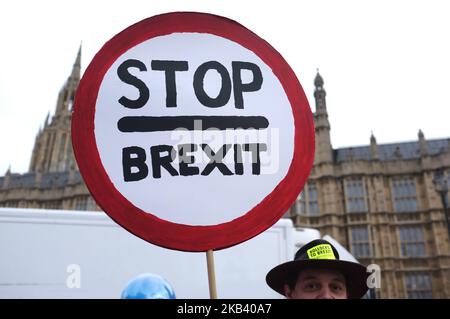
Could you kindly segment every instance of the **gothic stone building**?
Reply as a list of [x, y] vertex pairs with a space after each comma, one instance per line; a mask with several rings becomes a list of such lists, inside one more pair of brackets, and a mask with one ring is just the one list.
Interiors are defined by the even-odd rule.
[[0, 177], [0, 206], [7, 207], [39, 208], [77, 210], [100, 210], [90, 195], [78, 170], [71, 143], [71, 112], [75, 94], [80, 80], [81, 52], [80, 48], [70, 75], [58, 94], [56, 109], [54, 116], [47, 115], [42, 128], [37, 134], [32, 154], [28, 173], [22, 174], [12, 174], [9, 169], [4, 177]]
[[[314, 166], [303, 192], [287, 214], [298, 227], [311, 227], [320, 230], [321, 234], [329, 234], [345, 246], [363, 264], [377, 264], [381, 269], [381, 288], [375, 290], [380, 298], [450, 298], [450, 244], [443, 204], [433, 184], [437, 172], [449, 180], [450, 174], [450, 139], [426, 140], [423, 133], [419, 130], [418, 141], [389, 144], [378, 144], [372, 134], [369, 146], [333, 149], [330, 142], [330, 125], [328, 120], [324, 82], [318, 73], [315, 79], [315, 93], [316, 112], [314, 116], [316, 136], [316, 153]], [[0, 207], [25, 207], [76, 210], [99, 210], [91, 197], [79, 173], [72, 151], [70, 133], [71, 111], [75, 92], [80, 79], [80, 52], [78, 52], [71, 74], [59, 94], [55, 114], [51, 119], [48, 115], [42, 129], [37, 134], [28, 174], [14, 174], [9, 171], [0, 180]]]

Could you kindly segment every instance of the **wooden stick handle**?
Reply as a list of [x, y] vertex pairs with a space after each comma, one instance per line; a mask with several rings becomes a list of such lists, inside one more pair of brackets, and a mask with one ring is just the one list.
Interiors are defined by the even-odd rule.
[[213, 250], [208, 250], [206, 253], [207, 259], [207, 263], [208, 277], [209, 285], [210, 299], [217, 299], [217, 293], [215, 275], [214, 261]]

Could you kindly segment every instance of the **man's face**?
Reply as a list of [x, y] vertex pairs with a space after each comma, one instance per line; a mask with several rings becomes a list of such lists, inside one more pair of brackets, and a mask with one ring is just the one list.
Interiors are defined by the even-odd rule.
[[285, 283], [284, 288], [285, 296], [289, 299], [348, 299], [345, 277], [337, 271], [324, 269], [305, 269], [298, 275], [295, 287], [292, 289]]

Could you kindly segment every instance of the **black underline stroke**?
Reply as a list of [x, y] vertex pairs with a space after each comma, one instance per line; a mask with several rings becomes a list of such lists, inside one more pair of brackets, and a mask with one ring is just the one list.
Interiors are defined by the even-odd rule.
[[172, 131], [178, 129], [183, 129], [191, 131], [196, 130], [202, 130], [215, 129], [219, 130], [234, 129], [267, 129], [269, 122], [266, 117], [260, 116], [163, 116], [159, 117], [145, 116], [128, 116], [120, 119], [117, 124], [119, 131], [126, 133], [137, 132], [145, 132]]

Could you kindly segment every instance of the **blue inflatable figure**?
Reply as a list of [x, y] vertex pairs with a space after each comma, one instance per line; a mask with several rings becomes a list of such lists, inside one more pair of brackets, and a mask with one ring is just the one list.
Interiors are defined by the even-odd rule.
[[139, 275], [128, 283], [121, 295], [121, 299], [176, 299], [174, 291], [170, 285], [165, 279], [160, 276], [148, 273]]

